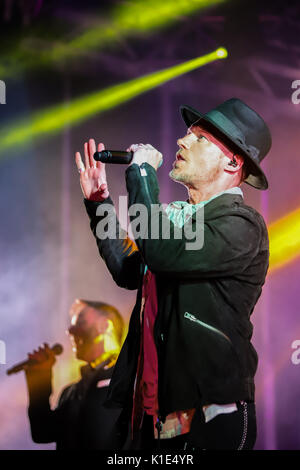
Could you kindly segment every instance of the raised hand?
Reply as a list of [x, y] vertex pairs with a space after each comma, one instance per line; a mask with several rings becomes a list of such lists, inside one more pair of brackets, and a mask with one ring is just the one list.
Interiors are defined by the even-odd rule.
[[[80, 174], [80, 184], [84, 197], [92, 201], [97, 201], [101, 202], [109, 196], [105, 167], [105, 163], [95, 160], [93, 156], [96, 151], [95, 139], [90, 139], [89, 142], [84, 144], [84, 150], [85, 164], [83, 163], [80, 152], [76, 152], [75, 157], [76, 166]], [[100, 143], [97, 148], [99, 152], [105, 149], [104, 144]]]

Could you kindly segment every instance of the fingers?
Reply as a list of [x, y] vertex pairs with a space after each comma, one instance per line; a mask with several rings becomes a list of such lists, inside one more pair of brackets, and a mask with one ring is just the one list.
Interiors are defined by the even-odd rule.
[[49, 359], [49, 355], [46, 349], [42, 344], [38, 349], [37, 352], [36, 357], [37, 361], [41, 362]]
[[127, 150], [127, 151], [131, 151], [136, 152], [138, 150], [157, 150], [150, 144], [146, 144], [141, 143], [137, 144], [132, 144]]
[[80, 173], [84, 171], [85, 169], [81, 156], [80, 152], [76, 152], [75, 155], [75, 160], [77, 168], [79, 172]]
[[39, 363], [44, 361], [47, 357], [44, 351], [40, 348], [37, 350], [33, 350], [33, 352], [28, 354], [28, 358], [36, 363]]
[[94, 167], [96, 167], [96, 161], [95, 161], [93, 156], [96, 151], [96, 146], [95, 141], [94, 139], [90, 139], [88, 145], [88, 146], [89, 164], [91, 168]]
[[88, 143], [86, 141], [84, 144], [84, 148], [85, 164], [85, 168], [88, 169], [90, 168], [89, 153], [88, 147]]
[[49, 347], [48, 343], [43, 343], [45, 351], [47, 352], [54, 353], [50, 347]]
[[38, 348], [27, 354], [29, 363], [24, 367], [26, 373], [32, 373], [44, 371], [51, 369], [56, 361], [54, 350], [53, 352], [48, 343], [44, 343], [38, 347]]
[[[89, 139], [89, 141], [84, 143], [84, 163], [83, 163], [80, 152], [76, 152], [75, 155], [75, 160], [77, 168], [79, 172], [80, 173], [86, 169], [93, 168], [104, 168], [104, 164], [101, 162], [97, 162], [94, 158], [94, 154], [96, 151], [96, 144], [94, 139]], [[106, 149], [103, 143], [99, 143], [98, 146], [98, 150], [99, 152]]]
[[49, 355], [55, 355], [51, 348], [49, 347], [48, 343], [43, 343], [43, 345], [39, 346], [38, 349], [34, 349], [33, 352], [28, 354], [29, 357], [30, 355], [30, 358], [38, 360], [48, 358]]
[[[105, 163], [98, 161], [96, 163], [96, 167], [103, 170], [103, 171], [105, 175]], [[105, 147], [103, 143], [99, 143], [98, 146], [98, 152], [100, 152], [106, 149], [105, 148]]]
[[[101, 162], [102, 161], [96, 161], [96, 166], [100, 171], [99, 180], [98, 178], [99, 191], [102, 198], [107, 198], [109, 194], [108, 189], [106, 174], [106, 170], [105, 163]], [[103, 143], [99, 143], [98, 146], [98, 152], [105, 150], [105, 147]]]
[[162, 162], [162, 154], [150, 144], [144, 144], [141, 143], [137, 144], [132, 144], [128, 150], [134, 152], [133, 158], [130, 164], [136, 163], [139, 165], [146, 162], [153, 166], [157, 170], [161, 166]]
[[127, 151], [131, 151], [136, 152], [141, 144], [132, 144], [127, 150]]

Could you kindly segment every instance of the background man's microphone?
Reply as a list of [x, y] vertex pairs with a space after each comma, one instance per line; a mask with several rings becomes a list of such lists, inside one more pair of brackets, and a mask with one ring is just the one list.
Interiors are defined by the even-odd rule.
[[126, 152], [128, 151], [110, 150], [102, 150], [104, 151], [96, 152], [94, 154], [94, 158], [96, 161], [100, 161], [104, 163], [121, 164], [129, 164], [131, 161], [133, 157], [134, 152], [132, 151]]
[[[17, 364], [10, 369], [9, 369], [6, 371], [7, 375], [10, 375], [18, 372], [24, 369], [24, 367], [33, 365], [37, 364], [37, 361], [30, 359], [26, 360]], [[61, 344], [57, 343], [53, 345], [51, 349], [55, 354], [55, 355], [59, 355], [63, 352], [63, 348]]]

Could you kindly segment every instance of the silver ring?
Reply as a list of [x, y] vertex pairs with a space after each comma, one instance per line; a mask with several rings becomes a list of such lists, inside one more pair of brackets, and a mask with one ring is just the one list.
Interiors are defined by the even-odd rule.
[[81, 174], [84, 170], [81, 168], [78, 169], [79, 174]]

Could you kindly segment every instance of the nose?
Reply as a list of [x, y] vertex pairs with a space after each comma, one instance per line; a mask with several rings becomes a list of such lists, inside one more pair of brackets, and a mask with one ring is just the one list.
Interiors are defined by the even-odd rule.
[[67, 334], [72, 335], [76, 334], [77, 330], [77, 328], [73, 325], [72, 325], [67, 329], [66, 333], [67, 331]]
[[190, 147], [191, 142], [190, 137], [191, 136], [187, 135], [183, 137], [178, 139], [177, 141], [177, 145], [181, 148], [185, 149], [189, 149]]

